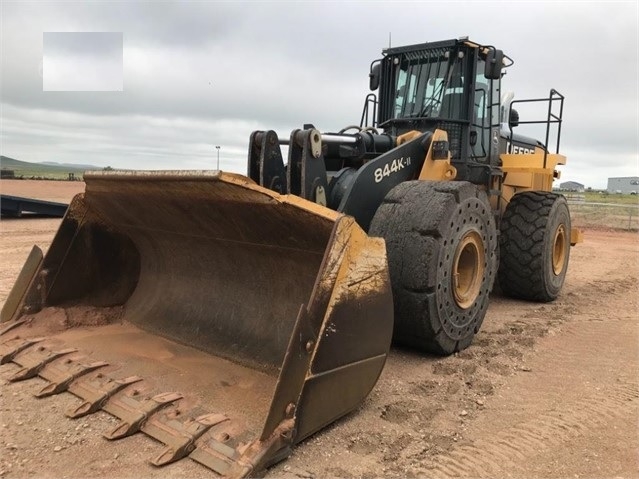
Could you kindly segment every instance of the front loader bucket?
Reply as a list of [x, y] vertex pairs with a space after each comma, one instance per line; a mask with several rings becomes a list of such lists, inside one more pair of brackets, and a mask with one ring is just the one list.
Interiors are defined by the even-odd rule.
[[86, 192], [74, 198], [45, 257], [33, 254], [4, 307], [0, 329], [0, 361], [20, 364], [14, 380], [38, 375], [51, 383], [38, 394], [44, 396], [68, 390], [84, 401], [67, 415], [77, 417], [102, 409], [123, 420], [106, 438], [115, 440], [141, 430], [167, 445], [152, 462], [160, 466], [187, 456], [224, 476], [239, 477], [261, 474], [265, 468], [289, 455], [292, 446], [357, 407], [376, 383], [391, 345], [393, 308], [383, 240], [366, 236], [353, 219], [297, 197], [278, 194], [258, 186], [244, 176], [215, 172], [95, 172], [85, 174]]

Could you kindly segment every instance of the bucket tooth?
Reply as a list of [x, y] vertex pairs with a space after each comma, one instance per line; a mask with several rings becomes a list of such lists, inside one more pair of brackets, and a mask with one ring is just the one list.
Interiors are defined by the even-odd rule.
[[69, 358], [62, 361], [48, 365], [39, 374], [40, 377], [49, 381], [49, 384], [43, 387], [35, 396], [41, 398], [60, 393], [67, 390], [73, 381], [97, 369], [107, 366], [108, 362], [98, 361], [90, 363], [83, 363], [73, 359]]
[[195, 448], [195, 441], [198, 439], [212, 427], [223, 422], [228, 421], [228, 417], [222, 414], [208, 414], [193, 418], [180, 419], [184, 414], [176, 414], [177, 409], [153, 415], [141, 428], [144, 433], [162, 442], [168, 447], [150, 462], [156, 466], [162, 466], [176, 461], [190, 454]]
[[207, 467], [220, 475], [225, 476], [236, 467], [237, 461], [241, 456], [239, 452], [236, 448], [232, 447], [219, 439], [219, 434], [209, 432], [198, 442], [197, 447], [188, 455], [191, 459]]
[[43, 340], [43, 338], [35, 338], [25, 339], [18, 336], [0, 344], [0, 364], [5, 364], [12, 361], [19, 353], [39, 342]]
[[115, 394], [134, 383], [142, 381], [142, 378], [137, 376], [131, 376], [119, 379], [115, 379], [102, 373], [99, 373], [94, 376], [76, 381], [71, 384], [67, 390], [85, 401], [79, 407], [69, 409], [65, 414], [68, 417], [75, 419], [91, 414], [97, 411]]
[[102, 407], [103, 410], [119, 418], [122, 422], [109, 432], [104, 434], [104, 437], [110, 440], [118, 439], [129, 436], [138, 432], [141, 428], [143, 423], [154, 413], [180, 399], [182, 399], [182, 395], [178, 393], [164, 393], [151, 397], [147, 397], [140, 400], [136, 398], [138, 391], [134, 391], [130, 394], [125, 394], [113, 397]]
[[8, 333], [14, 329], [26, 323], [27, 320], [24, 318], [23, 318], [16, 320], [12, 321], [7, 324], [1, 329], [0, 330], [0, 336], [2, 336]]
[[12, 359], [13, 361], [23, 367], [8, 379], [11, 381], [19, 381], [35, 377], [47, 364], [65, 355], [77, 352], [77, 349], [71, 348], [55, 351], [49, 349], [43, 346], [38, 346], [37, 348], [26, 351]]

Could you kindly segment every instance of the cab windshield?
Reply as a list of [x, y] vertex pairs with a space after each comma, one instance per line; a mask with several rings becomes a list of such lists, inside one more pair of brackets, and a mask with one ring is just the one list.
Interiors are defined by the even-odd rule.
[[447, 51], [440, 54], [428, 54], [416, 56], [401, 56], [394, 59], [396, 65], [395, 76], [393, 118], [431, 118], [464, 119], [464, 64], [462, 52]]

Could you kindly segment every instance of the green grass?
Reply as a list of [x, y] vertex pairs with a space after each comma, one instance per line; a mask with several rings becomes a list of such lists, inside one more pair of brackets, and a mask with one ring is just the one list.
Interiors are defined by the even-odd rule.
[[601, 203], [578, 203], [569, 205], [573, 227], [584, 228], [603, 228], [616, 230], [639, 231], [639, 209], [631, 205], [624, 206], [612, 205], [608, 206]]
[[624, 194], [608, 193], [604, 191], [601, 192], [597, 191], [589, 191], [580, 193], [576, 192], [560, 191], [557, 192], [564, 195], [568, 201], [579, 203], [598, 203], [618, 205], [622, 205], [639, 206], [639, 195]]
[[585, 192], [585, 201], [591, 203], [603, 203], [624, 204], [639, 205], [639, 195], [623, 194], [608, 193], [590, 192]]
[[622, 194], [601, 194], [597, 192], [587, 192], [585, 193], [564, 193], [569, 201], [569, 207], [571, 214], [573, 226], [580, 228], [605, 228], [618, 230], [639, 231], [639, 199], [638, 195]]
[[41, 179], [68, 180], [69, 173], [73, 173], [76, 179], [82, 179], [83, 172], [87, 169], [83, 166], [76, 166], [54, 165], [25, 162], [4, 156], [0, 156], [0, 168], [14, 171], [15, 179]]

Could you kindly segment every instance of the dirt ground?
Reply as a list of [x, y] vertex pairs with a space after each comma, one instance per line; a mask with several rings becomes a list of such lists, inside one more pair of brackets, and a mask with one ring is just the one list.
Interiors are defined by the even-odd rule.
[[[493, 295], [484, 325], [470, 348], [449, 358], [426, 357], [394, 347], [377, 386], [359, 409], [298, 446], [291, 457], [270, 470], [271, 477], [303, 478], [346, 477], [378, 477], [639, 478], [639, 236], [635, 233], [587, 229], [584, 242], [572, 249], [566, 285], [558, 300], [548, 304], [527, 303]], [[10, 384], [6, 379], [18, 369], [14, 363], [0, 366], [0, 477], [133, 477], [214, 477], [212, 472], [187, 459], [158, 470], [147, 462], [162, 449], [158, 443], [140, 434], [115, 442], [108, 442], [100, 435], [117, 422], [103, 411], [73, 422], [62, 413], [79, 400], [67, 393], [39, 400], [32, 396], [45, 382], [39, 379]], [[0, 225], [0, 299], [3, 303], [33, 243], [47, 247], [61, 220], [37, 219], [1, 220]], [[68, 202], [81, 184], [61, 182], [1, 181], [1, 192]]]
[[62, 202], [70, 202], [74, 195], [84, 191], [84, 182], [78, 181], [47, 181], [17, 180], [4, 179], [0, 181], [0, 193], [15, 196], [21, 196], [44, 200]]

